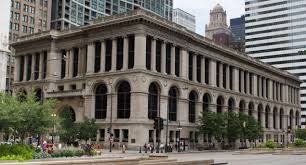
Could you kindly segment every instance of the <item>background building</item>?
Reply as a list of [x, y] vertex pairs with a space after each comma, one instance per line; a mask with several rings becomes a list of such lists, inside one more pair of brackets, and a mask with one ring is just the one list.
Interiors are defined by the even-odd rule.
[[50, 29], [51, 11], [51, 0], [12, 0], [11, 3], [10, 26], [10, 40], [14, 41], [20, 36], [36, 33], [43, 31], [49, 30]]
[[117, 0], [116, 1], [112, 0], [83, 0], [79, 1], [75, 0], [52, 0], [52, 29], [66, 29], [77, 26], [89, 24], [89, 21], [99, 17], [112, 15], [132, 10], [139, 8], [142, 8], [153, 12], [169, 20], [172, 20], [173, 0], [139, 0], [135, 1]]
[[208, 25], [206, 25], [205, 30], [205, 37], [209, 38], [209, 39], [213, 40], [218, 43], [227, 46], [229, 46], [231, 35], [232, 35], [230, 29], [228, 28], [227, 21], [227, 17], [226, 12], [220, 4], [217, 4], [210, 12], [210, 21]]
[[196, 28], [196, 21], [195, 16], [182, 10], [178, 8], [177, 8], [173, 10], [173, 17], [172, 21], [185, 27], [189, 30], [192, 30], [190, 31], [195, 32]]
[[230, 29], [232, 33], [232, 40], [230, 44], [230, 47], [241, 52], [245, 52], [245, 19], [244, 14], [242, 17], [230, 19]]
[[297, 75], [304, 83], [301, 84], [301, 91], [302, 121], [302, 125], [305, 125], [306, 111], [306, 57], [304, 51], [306, 48], [306, 21], [305, 23], [306, 14], [305, 10], [306, 4], [306, 0], [297, 1], [285, 0], [261, 1], [245, 0], [246, 22], [246, 52], [247, 54], [275, 67], [285, 70]]
[[7, 72], [11, 71], [8, 68], [8, 61], [10, 54], [10, 52], [8, 48], [8, 33], [6, 34], [0, 34], [0, 68], [0, 91], [4, 91], [8, 89], [7, 83], [9, 83], [9, 80], [7, 80], [9, 75]]

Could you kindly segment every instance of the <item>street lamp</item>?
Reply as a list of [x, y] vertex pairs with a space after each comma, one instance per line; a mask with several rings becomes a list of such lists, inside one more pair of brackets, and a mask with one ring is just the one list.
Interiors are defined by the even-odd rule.
[[[54, 144], [55, 128], [55, 123], [53, 123], [52, 137], [52, 144]], [[53, 113], [50, 115], [54, 118], [58, 115], [54, 113]]]
[[177, 140], [178, 138], [177, 142], [178, 140], [177, 151], [180, 152], [180, 132], [182, 129], [181, 124], [180, 126], [180, 122], [179, 121], [179, 126], [177, 128], [178, 132], [178, 136]]

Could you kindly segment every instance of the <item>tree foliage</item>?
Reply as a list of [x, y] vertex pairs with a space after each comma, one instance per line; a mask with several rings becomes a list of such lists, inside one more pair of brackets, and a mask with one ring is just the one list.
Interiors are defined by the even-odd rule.
[[55, 104], [55, 100], [47, 99], [43, 101], [39, 101], [36, 97], [34, 92], [30, 92], [26, 95], [23, 93], [17, 93], [15, 97], [7, 93], [0, 93], [0, 129], [18, 136], [21, 137], [21, 140], [28, 136], [34, 136], [39, 135], [47, 131], [51, 127], [55, 124], [56, 120], [51, 116], [53, 108]]
[[296, 138], [303, 139], [301, 140], [306, 140], [306, 129], [300, 129], [300, 128], [295, 131]]

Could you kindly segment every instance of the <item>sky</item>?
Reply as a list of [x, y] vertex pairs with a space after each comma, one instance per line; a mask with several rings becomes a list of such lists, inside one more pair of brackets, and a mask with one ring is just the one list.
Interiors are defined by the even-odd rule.
[[187, 12], [196, 16], [196, 32], [199, 34], [204, 35], [205, 28], [205, 24], [208, 24], [209, 20], [209, 13], [212, 8], [218, 3], [226, 10], [227, 14], [227, 21], [229, 26], [229, 20], [232, 18], [240, 17], [244, 12], [244, 0], [173, 0], [174, 2], [174, 8], [179, 8]]
[[[230, 18], [240, 17], [244, 12], [244, 0], [174, 0], [174, 8], [180, 8], [196, 16], [196, 32], [202, 35], [204, 35], [204, 30], [205, 26], [209, 21], [209, 11], [218, 3], [220, 3], [227, 12], [228, 23]], [[0, 11], [0, 34], [3, 33], [8, 33], [8, 29], [10, 10], [10, 0], [1, 0]]]

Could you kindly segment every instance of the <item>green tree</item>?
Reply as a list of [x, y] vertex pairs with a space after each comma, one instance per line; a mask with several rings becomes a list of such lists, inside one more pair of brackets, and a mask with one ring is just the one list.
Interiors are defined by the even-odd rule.
[[234, 145], [235, 147], [235, 141], [240, 138], [241, 132], [241, 123], [240, 123], [238, 114], [233, 112], [227, 112], [229, 113], [225, 113], [227, 123], [226, 128], [227, 126], [227, 132], [226, 136], [229, 141], [233, 147]]
[[96, 138], [97, 133], [98, 129], [98, 125], [95, 123], [95, 119], [90, 119], [86, 118], [85, 117], [84, 122], [77, 123], [78, 131], [78, 139], [85, 140], [85, 141], [87, 145], [87, 141], [92, 138]]
[[62, 141], [68, 144], [74, 143], [76, 141], [78, 132], [78, 128], [76, 123], [75, 123], [73, 118], [70, 116], [72, 116], [71, 114], [70, 107], [68, 106], [64, 106], [59, 115], [60, 119], [60, 126], [59, 133], [58, 131], [61, 141]]
[[306, 140], [306, 129], [300, 129], [300, 128], [295, 131], [296, 138], [303, 139], [301, 140]]
[[[263, 135], [263, 129], [260, 123], [252, 116], [251, 116], [244, 114], [240, 114], [239, 117], [240, 124], [241, 126], [241, 130], [244, 131], [241, 137], [247, 139], [251, 141], [255, 141], [257, 139], [261, 138]], [[245, 121], [245, 127], [244, 129], [243, 124]]]

